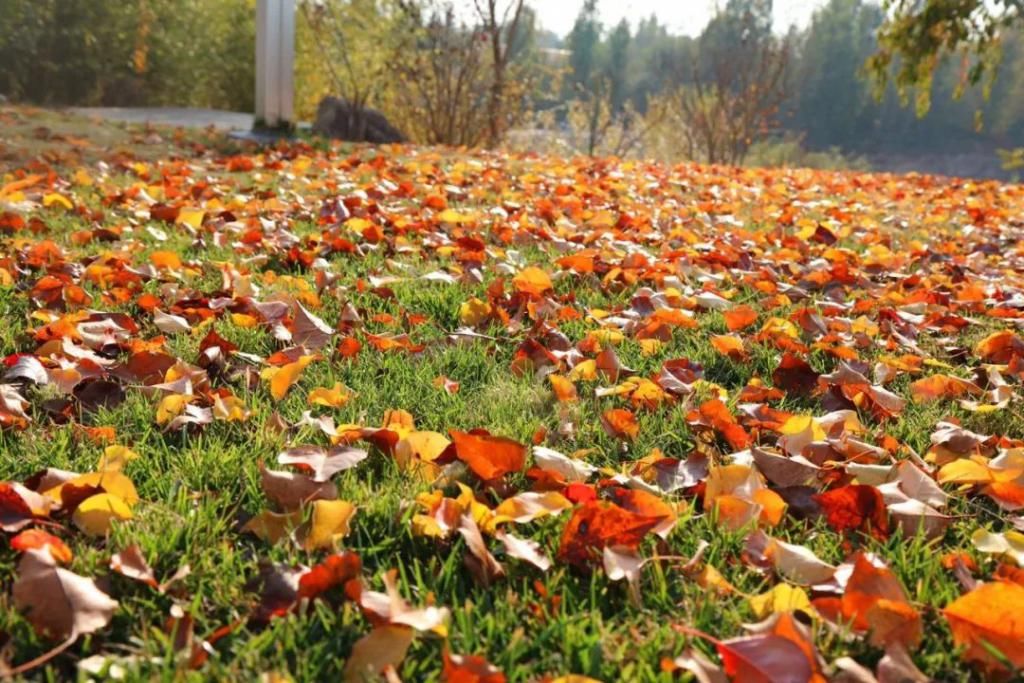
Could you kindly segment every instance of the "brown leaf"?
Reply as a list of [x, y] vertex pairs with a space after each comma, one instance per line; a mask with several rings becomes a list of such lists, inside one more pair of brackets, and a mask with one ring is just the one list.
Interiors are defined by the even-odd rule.
[[327, 345], [334, 333], [333, 329], [318, 317], [311, 313], [300, 303], [296, 302], [292, 332], [292, 342], [309, 350], [318, 350]]
[[336, 500], [338, 491], [332, 482], [317, 482], [312, 478], [305, 475], [279, 471], [268, 470], [260, 463], [261, 485], [267, 497], [285, 511], [296, 510], [305, 503], [317, 500]]
[[464, 540], [471, 555], [466, 557], [467, 563], [479, 583], [484, 586], [488, 586], [497, 578], [504, 576], [504, 568], [489, 551], [478, 526], [470, 514], [462, 514], [458, 530]]
[[154, 588], [159, 588], [159, 584], [153, 573], [152, 569], [146, 561], [138, 545], [134, 544], [115, 554], [110, 559], [110, 569], [134, 580], [144, 583]]
[[69, 639], [95, 632], [108, 624], [118, 606], [117, 602], [99, 588], [95, 581], [57, 566], [51, 554], [44, 549], [34, 549], [26, 552], [18, 565], [18, 573], [12, 588], [13, 602], [38, 632], [56, 639]]
[[363, 683], [369, 680], [377, 680], [385, 668], [400, 666], [414, 638], [414, 630], [410, 627], [398, 625], [383, 625], [374, 629], [355, 643], [345, 665], [342, 678], [345, 683]]
[[803, 395], [809, 394], [817, 385], [819, 375], [813, 370], [807, 362], [799, 358], [790, 352], [785, 352], [778, 367], [772, 372], [772, 381], [775, 386], [782, 389], [788, 393]]

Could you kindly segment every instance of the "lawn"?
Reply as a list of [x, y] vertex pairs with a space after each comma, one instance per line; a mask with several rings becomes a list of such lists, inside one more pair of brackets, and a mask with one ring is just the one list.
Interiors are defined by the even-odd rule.
[[30, 678], [297, 680], [616, 681], [1006, 680], [1024, 666], [1024, 516], [1024, 423], [1017, 391], [1024, 374], [1023, 187], [934, 177], [727, 168], [410, 147], [339, 146], [311, 140], [256, 150], [204, 133], [113, 126], [58, 113], [0, 107], [0, 349], [6, 368], [0, 388], [0, 577], [0, 666]]

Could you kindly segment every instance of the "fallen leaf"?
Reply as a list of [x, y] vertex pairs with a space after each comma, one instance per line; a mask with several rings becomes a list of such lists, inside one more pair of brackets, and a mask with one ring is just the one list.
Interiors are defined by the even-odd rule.
[[71, 639], [96, 632], [108, 624], [119, 604], [101, 590], [94, 581], [57, 566], [50, 553], [42, 549], [31, 549], [25, 552], [17, 568], [17, 578], [13, 581], [12, 592], [14, 604], [25, 616], [38, 632], [55, 639]]
[[[952, 631], [954, 643], [958, 646], [967, 648], [963, 655], [966, 660], [977, 662], [989, 672], [1006, 671], [1005, 659], [1016, 669], [1024, 668], [1024, 622], [1018, 618], [1024, 606], [1024, 586], [1007, 582], [982, 583], [974, 590], [962, 596], [947, 606], [943, 611]], [[1000, 653], [1001, 657], [994, 656], [993, 649]]]

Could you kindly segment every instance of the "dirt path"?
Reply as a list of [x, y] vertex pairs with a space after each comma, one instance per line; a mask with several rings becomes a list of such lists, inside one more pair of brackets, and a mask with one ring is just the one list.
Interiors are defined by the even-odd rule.
[[248, 131], [253, 128], [253, 114], [210, 109], [172, 107], [160, 108], [83, 107], [70, 109], [76, 113], [105, 120], [141, 124], [149, 123], [177, 127], [202, 128], [212, 127], [225, 130], [239, 130]]

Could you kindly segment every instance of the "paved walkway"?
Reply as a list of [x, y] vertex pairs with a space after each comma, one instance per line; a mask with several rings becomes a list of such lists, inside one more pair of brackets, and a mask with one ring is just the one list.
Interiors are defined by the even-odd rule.
[[75, 107], [71, 111], [88, 116], [93, 116], [106, 120], [143, 124], [148, 123], [180, 127], [203, 128], [212, 126], [217, 129], [251, 131], [254, 118], [252, 114], [209, 109], [172, 107], [162, 108], [83, 107]]

